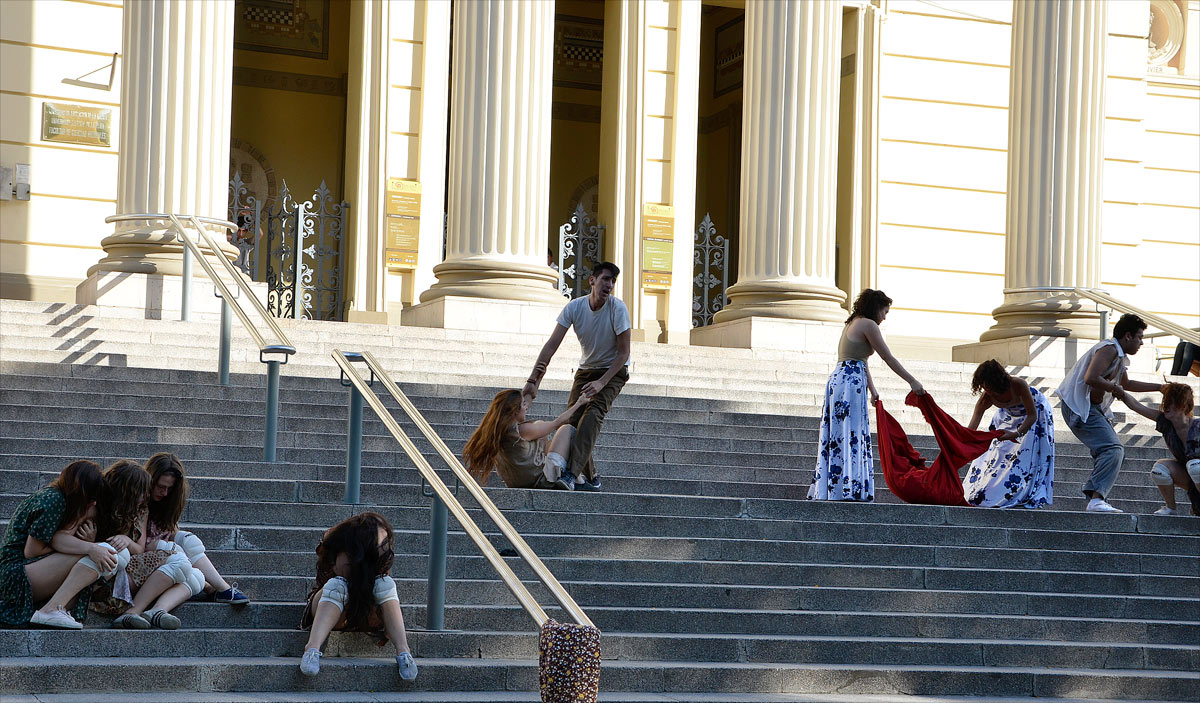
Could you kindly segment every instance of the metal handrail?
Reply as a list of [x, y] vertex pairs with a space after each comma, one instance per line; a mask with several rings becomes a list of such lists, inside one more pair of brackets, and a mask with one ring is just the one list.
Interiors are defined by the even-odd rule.
[[1070, 290], [1077, 295], [1120, 312], [1138, 315], [1148, 324], [1190, 343], [1200, 345], [1200, 332], [1190, 329], [1120, 300], [1103, 291], [1078, 287]]
[[[111, 215], [104, 220], [108, 223], [130, 221], [169, 221], [174, 234], [184, 247], [182, 281], [181, 320], [188, 320], [193, 259], [197, 260], [214, 285], [216, 296], [222, 299], [218, 370], [221, 385], [229, 385], [229, 369], [231, 326], [229, 315], [231, 311], [236, 314], [258, 347], [260, 360], [267, 365], [267, 400], [264, 435], [264, 461], [276, 461], [280, 375], [280, 368], [296, 350], [290, 340], [265, 309], [244, 277], [221, 253], [220, 247], [202, 223], [208, 223], [236, 230], [236, 224], [222, 219], [201, 216], [153, 213]], [[258, 328], [251, 320], [239, 300], [185, 229], [180, 218], [184, 218], [190, 222], [209, 249], [223, 265], [227, 274], [236, 284], [238, 292], [244, 294], [278, 342], [270, 345]], [[281, 355], [269, 360], [264, 355]]]
[[[339, 349], [334, 349], [332, 355], [342, 372], [362, 395], [409, 457], [440, 500], [444, 503], [502, 580], [540, 628], [549, 618], [533, 596], [507, 564], [396, 420]], [[582, 626], [594, 624], [512, 526], [406, 396], [370, 352], [362, 352], [362, 359], [434, 447], [483, 510], [572, 620]]]

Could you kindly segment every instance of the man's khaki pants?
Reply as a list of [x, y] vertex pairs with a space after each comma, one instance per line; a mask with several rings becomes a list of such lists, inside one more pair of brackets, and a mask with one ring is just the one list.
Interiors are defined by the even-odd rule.
[[[593, 396], [590, 402], [581, 408], [572, 416], [570, 423], [576, 430], [571, 446], [568, 467], [575, 476], [582, 477], [594, 484], [599, 477], [592, 457], [592, 453], [607, 414], [614, 400], [618, 396], [629, 377], [627, 368], [622, 368], [599, 393]], [[602, 377], [608, 369], [578, 369], [575, 375], [568, 402], [568, 407], [577, 400], [583, 387], [587, 384]]]

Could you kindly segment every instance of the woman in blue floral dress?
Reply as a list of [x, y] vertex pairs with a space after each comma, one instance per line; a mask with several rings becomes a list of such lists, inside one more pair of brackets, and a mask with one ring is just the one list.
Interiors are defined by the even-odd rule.
[[855, 301], [838, 344], [838, 362], [827, 384], [823, 406], [816, 466], [808, 493], [808, 499], [819, 500], [871, 502], [874, 498], [874, 466], [868, 408], [868, 392], [872, 405], [879, 399], [867, 363], [868, 356], [877, 352], [887, 365], [907, 382], [915, 393], [924, 393], [920, 383], [908, 373], [888, 349], [879, 327], [888, 314], [892, 300], [879, 290], [865, 289]]
[[972, 380], [972, 391], [979, 395], [969, 427], [977, 429], [986, 410], [993, 406], [997, 409], [989, 426], [989, 430], [1000, 430], [1005, 433], [994, 441], [987, 452], [968, 464], [963, 486], [965, 499], [973, 505], [984, 507], [1011, 507], [1038, 508], [1052, 504], [1055, 455], [1053, 415], [1049, 401], [1040, 391], [1021, 379], [1009, 375], [996, 360], [988, 360], [977, 367]]

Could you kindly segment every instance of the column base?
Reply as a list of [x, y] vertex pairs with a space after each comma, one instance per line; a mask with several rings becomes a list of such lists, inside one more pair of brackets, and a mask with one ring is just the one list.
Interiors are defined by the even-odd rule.
[[[182, 277], [162, 274], [97, 271], [75, 288], [75, 303], [85, 305], [94, 305], [112, 308], [119, 315], [147, 319], [180, 319], [182, 297]], [[215, 287], [206, 277], [196, 277], [192, 280], [190, 295], [190, 320], [220, 320], [221, 300], [214, 295]], [[259, 300], [266, 302], [267, 284], [251, 282], [251, 286]]]
[[401, 314], [401, 325], [479, 331], [548, 335], [553, 331], [557, 317], [567, 301], [563, 297], [553, 304], [456, 296], [442, 296], [431, 301], [404, 308]]
[[1006, 302], [992, 312], [997, 322], [980, 336], [980, 342], [987, 342], [1015, 338], [1039, 337], [1089, 339], [1093, 342], [1099, 338], [1100, 317], [1093, 304], [1070, 293], [1051, 295], [1043, 293], [1011, 293], [1006, 296]]
[[690, 344], [697, 346], [760, 349], [768, 349], [835, 354], [843, 325], [835, 323], [753, 316], [726, 322], [718, 322], [708, 326], [692, 329], [690, 335]]
[[743, 318], [756, 317], [822, 322], [844, 322], [848, 314], [842, 306], [846, 297], [844, 292], [836, 288], [818, 284], [789, 281], [751, 281], [732, 285], [728, 291], [729, 305], [717, 312], [714, 318], [715, 322], [728, 322]]
[[[1006, 367], [1017, 367], [1054, 380], [1063, 378], [1075, 364], [1098, 340], [1092, 339], [1033, 335], [958, 345], [953, 348], [952, 357], [955, 362], [979, 363], [993, 358]], [[1153, 351], [1148, 344], [1137, 354], [1130, 357], [1130, 370], [1138, 373], [1153, 374], [1155, 362]]]
[[478, 298], [502, 301], [516, 301], [557, 305], [563, 298], [557, 288], [557, 274], [549, 266], [491, 259], [473, 260], [454, 259], [446, 261], [433, 268], [439, 281], [420, 295], [420, 303], [428, 303], [444, 297]]

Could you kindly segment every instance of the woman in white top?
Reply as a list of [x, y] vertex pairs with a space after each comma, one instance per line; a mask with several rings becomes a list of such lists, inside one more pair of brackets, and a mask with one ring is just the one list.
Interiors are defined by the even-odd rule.
[[869, 502], [874, 500], [874, 469], [868, 408], [868, 391], [873, 405], [879, 398], [868, 368], [867, 358], [877, 352], [887, 365], [907, 382], [915, 393], [923, 393], [923, 387], [891, 353], [884, 340], [879, 326], [887, 316], [892, 300], [879, 290], [865, 289], [855, 301], [838, 345], [838, 362], [827, 384], [823, 406], [816, 466], [808, 493], [808, 499]]

